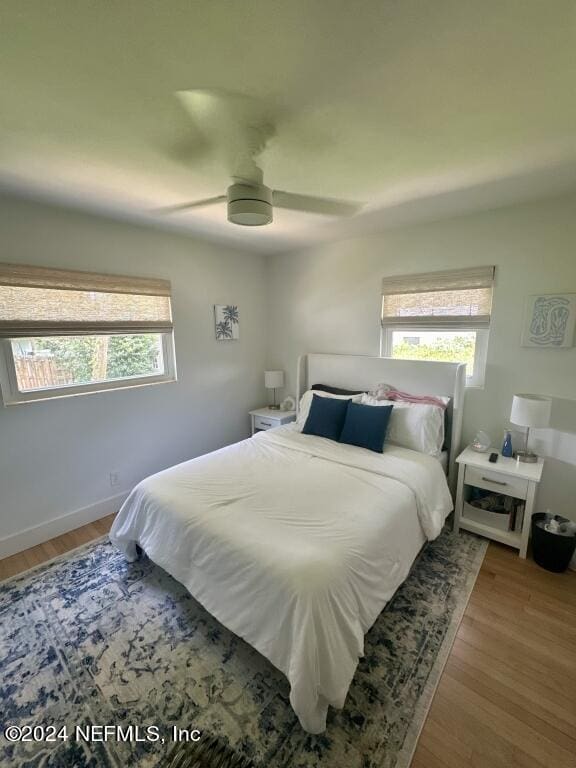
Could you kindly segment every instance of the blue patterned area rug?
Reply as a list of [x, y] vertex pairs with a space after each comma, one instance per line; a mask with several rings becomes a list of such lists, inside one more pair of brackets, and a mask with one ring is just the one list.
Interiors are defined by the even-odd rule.
[[[147, 768], [160, 765], [174, 741], [173, 727], [181, 728], [180, 738], [194, 737], [193, 729], [223, 737], [232, 747], [264, 768], [407, 768], [435, 688], [482, 561], [487, 543], [465, 532], [456, 538], [448, 531], [424, 548], [410, 575], [367, 635], [365, 649], [343, 711], [330, 711], [326, 733], [314, 737], [303, 731], [289, 705], [289, 686], [284, 676], [246, 643], [220, 625], [177, 582], [146, 558], [130, 565], [106, 540], [100, 540], [0, 585], [0, 765], [7, 768]], [[122, 725], [121, 731], [102, 728]]]

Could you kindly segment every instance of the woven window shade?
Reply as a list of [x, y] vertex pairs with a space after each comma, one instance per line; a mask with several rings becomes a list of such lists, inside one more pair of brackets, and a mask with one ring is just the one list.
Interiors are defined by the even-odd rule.
[[494, 267], [483, 267], [470, 269], [385, 278], [383, 282], [382, 324], [386, 326], [403, 327], [419, 327], [474, 329], [489, 327], [491, 314]]
[[19, 265], [0, 264], [0, 336], [5, 338], [44, 335], [68, 335], [154, 333], [170, 332], [173, 328], [171, 312], [170, 285], [169, 281], [51, 269]]

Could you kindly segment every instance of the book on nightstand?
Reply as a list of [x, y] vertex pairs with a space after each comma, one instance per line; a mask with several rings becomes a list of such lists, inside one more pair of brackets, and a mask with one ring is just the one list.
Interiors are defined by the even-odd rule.
[[511, 513], [510, 518], [510, 523], [509, 530], [518, 532], [522, 530], [523, 521], [524, 515], [525, 505], [524, 501], [518, 499], [514, 499]]

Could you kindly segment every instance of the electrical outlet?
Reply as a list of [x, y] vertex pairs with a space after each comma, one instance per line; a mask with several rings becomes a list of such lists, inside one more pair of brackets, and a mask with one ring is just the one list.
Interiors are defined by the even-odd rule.
[[117, 472], [110, 472], [109, 478], [110, 480], [110, 485], [113, 489], [114, 488], [118, 487], [120, 484], [120, 474]]

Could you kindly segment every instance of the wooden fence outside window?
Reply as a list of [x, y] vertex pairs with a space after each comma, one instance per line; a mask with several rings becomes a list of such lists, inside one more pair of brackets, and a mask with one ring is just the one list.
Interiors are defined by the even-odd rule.
[[41, 357], [32, 357], [20, 356], [15, 358], [15, 366], [19, 390], [21, 391], [58, 386], [72, 383], [72, 377], [65, 371], [59, 368], [56, 362], [53, 358]]

